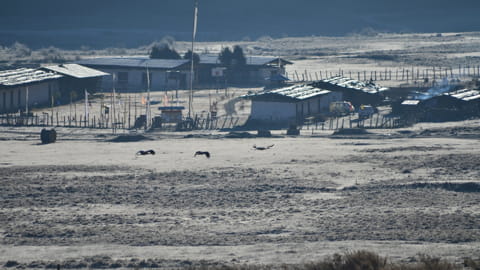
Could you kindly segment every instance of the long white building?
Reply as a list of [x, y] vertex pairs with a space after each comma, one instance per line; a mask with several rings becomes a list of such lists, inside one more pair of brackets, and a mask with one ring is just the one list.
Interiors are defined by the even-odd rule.
[[277, 123], [282, 122], [295, 123], [299, 123], [303, 122], [305, 118], [318, 115], [323, 113], [328, 112], [330, 103], [336, 101], [342, 100], [342, 93], [322, 89], [307, 85], [295, 85], [292, 86], [266, 92], [245, 96], [252, 100], [250, 120], [269, 123]]

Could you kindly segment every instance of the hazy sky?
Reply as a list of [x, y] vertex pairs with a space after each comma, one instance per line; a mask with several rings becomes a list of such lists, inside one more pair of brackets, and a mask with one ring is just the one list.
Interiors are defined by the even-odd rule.
[[[405, 0], [401, 1], [387, 0], [260, 0], [199, 0], [199, 39], [238, 39], [249, 36], [253, 38], [264, 35], [277, 36], [326, 35], [341, 35], [357, 31], [369, 27], [382, 31], [435, 32], [467, 31], [480, 30], [480, 0]], [[0, 31], [34, 31], [61, 30], [76, 31], [80, 29], [108, 29], [122, 31], [155, 31], [177, 35], [177, 39], [188, 38], [187, 32], [191, 32], [193, 0], [85, 0], [81, 1], [59, 0], [1, 0], [0, 19]]]

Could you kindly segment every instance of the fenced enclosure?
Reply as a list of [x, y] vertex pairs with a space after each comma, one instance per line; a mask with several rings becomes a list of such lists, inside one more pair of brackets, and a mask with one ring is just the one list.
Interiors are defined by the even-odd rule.
[[[86, 128], [99, 129], [127, 130], [138, 129], [145, 129], [145, 125], [141, 123], [138, 127], [135, 119], [131, 117], [124, 117], [119, 113], [115, 119], [102, 115], [91, 115], [87, 116], [83, 115], [73, 116], [61, 115], [57, 113], [52, 114], [44, 113], [40, 114], [24, 115], [18, 114], [7, 114], [0, 116], [0, 125], [7, 126], [27, 126], [50, 127]], [[233, 116], [211, 117], [209, 113], [207, 116], [197, 115], [190, 121], [189, 129], [200, 130], [205, 130], [228, 129], [237, 126], [241, 120], [241, 117]], [[178, 129], [177, 123], [156, 123], [156, 125], [154, 120], [151, 129], [158, 130], [173, 131]]]
[[295, 82], [310, 82], [330, 78], [334, 76], [344, 76], [361, 81], [367, 81], [371, 80], [376, 81], [389, 81], [401, 83], [414, 83], [426, 86], [431, 86], [435, 84], [435, 82], [444, 78], [450, 78], [469, 79], [480, 78], [480, 65], [460, 65], [457, 67], [428, 67], [394, 68], [396, 69], [388, 68], [380, 70], [346, 70], [342, 69], [334, 70], [320, 70], [314, 71], [310, 70], [294, 71], [287, 72], [286, 76]]

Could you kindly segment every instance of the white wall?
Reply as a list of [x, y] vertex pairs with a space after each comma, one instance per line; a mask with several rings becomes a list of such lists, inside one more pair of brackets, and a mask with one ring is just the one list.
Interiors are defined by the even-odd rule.
[[[138, 69], [116, 68], [99, 68], [95, 68], [111, 74], [115, 74], [115, 87], [116, 91], [131, 92], [141, 92], [147, 90], [147, 85], [143, 78], [147, 71], [146, 69]], [[161, 91], [175, 89], [179, 89], [181, 81], [173, 79], [169, 79], [166, 70], [154, 69], [149, 69], [150, 77], [150, 91]], [[109, 92], [112, 90], [112, 75], [102, 77], [102, 91]], [[121, 84], [119, 81], [119, 72], [128, 72], [128, 84]], [[188, 88], [190, 79], [190, 73], [184, 70], [181, 74], [186, 74], [186, 83], [185, 81], [186, 88]]]
[[306, 117], [316, 115], [316, 114], [328, 112], [330, 103], [334, 101], [342, 101], [342, 94], [339, 92], [332, 92], [315, 98], [314, 98], [294, 103], [284, 102], [252, 101], [251, 112], [250, 118], [253, 120], [282, 121], [289, 120], [295, 120], [297, 116], [302, 117]]
[[314, 98], [299, 102], [298, 101], [297, 112], [299, 116], [306, 117], [311, 116], [316, 114], [328, 112], [330, 103], [336, 101], [341, 101], [343, 97], [342, 92], [330, 92], [330, 93]]
[[[0, 89], [0, 112], [15, 112], [19, 110], [25, 111], [26, 97], [26, 86], [23, 85], [21, 86], [5, 89]], [[50, 95], [52, 95], [59, 90], [59, 81], [46, 81], [28, 85], [28, 99], [29, 107], [36, 105], [50, 105], [51, 99]], [[11, 102], [11, 97], [13, 93], [13, 105]], [[20, 100], [19, 97], [19, 91], [20, 93]], [[4, 103], [4, 98], [6, 99]]]
[[295, 119], [296, 115], [295, 110], [296, 112], [296, 107], [295, 103], [279, 102], [273, 102], [257, 101], [253, 100], [251, 108], [251, 119], [257, 120], [281, 121]]

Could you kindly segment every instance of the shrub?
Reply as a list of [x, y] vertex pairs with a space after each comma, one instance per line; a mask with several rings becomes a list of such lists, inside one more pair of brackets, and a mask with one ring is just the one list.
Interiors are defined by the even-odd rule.
[[153, 43], [150, 50], [150, 58], [155, 59], [181, 59], [181, 57], [179, 53], [174, 49], [174, 39], [170, 37], [165, 37], [160, 41], [161, 42]]
[[64, 62], [65, 60], [65, 58], [60, 49], [59, 49], [55, 47], [51, 46], [48, 48], [44, 48], [39, 50], [40, 55], [42, 55], [44, 59], [44, 61], [51, 63]]
[[15, 55], [15, 57], [20, 58], [28, 57], [31, 56], [32, 52], [30, 48], [26, 45], [18, 42], [15, 42], [10, 48], [11, 54]]

